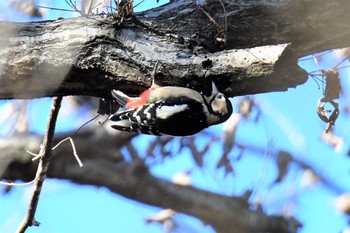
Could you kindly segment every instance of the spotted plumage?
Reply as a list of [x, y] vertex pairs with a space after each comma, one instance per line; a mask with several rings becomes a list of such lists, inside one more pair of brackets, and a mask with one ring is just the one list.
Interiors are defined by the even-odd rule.
[[112, 90], [112, 94], [118, 102], [128, 108], [128, 103], [133, 103], [133, 106], [126, 110], [118, 112], [109, 118], [117, 123], [111, 126], [118, 130], [132, 132], [136, 132], [146, 134], [163, 135], [182, 136], [193, 135], [210, 126], [224, 122], [228, 119], [232, 112], [232, 106], [229, 100], [221, 93], [217, 89], [213, 82], [213, 89], [211, 94], [207, 96], [188, 88], [180, 87], [159, 87], [148, 90], [147, 94], [141, 94], [140, 97], [132, 98], [119, 91]]

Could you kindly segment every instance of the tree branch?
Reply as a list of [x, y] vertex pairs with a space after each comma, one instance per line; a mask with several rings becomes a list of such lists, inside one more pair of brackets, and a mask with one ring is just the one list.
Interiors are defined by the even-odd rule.
[[[297, 59], [301, 56], [324, 50], [349, 46], [347, 26], [350, 22], [347, 13], [350, 7], [346, 0], [325, 1], [321, 0], [310, 2], [305, 0], [297, 1], [256, 1], [252, 0], [243, 2], [222, 1], [225, 11], [219, 1], [207, 1], [199, 7], [195, 2], [177, 0], [155, 9], [136, 14], [133, 18], [125, 19], [121, 27], [112, 17], [98, 16], [51, 21], [26, 23], [1, 23], [0, 28], [2, 35], [9, 35], [0, 39], [0, 83], [0, 98], [28, 98], [59, 95], [85, 95], [108, 97], [110, 89], [117, 88], [128, 94], [137, 94], [151, 85], [150, 77], [155, 63], [159, 60], [162, 65], [155, 78], [165, 85], [189, 86], [196, 89], [202, 88], [211, 80], [216, 81], [220, 89], [230, 96], [275, 91], [282, 91], [305, 82], [307, 74], [297, 66]], [[226, 43], [222, 44], [220, 40], [223, 36], [217, 26], [227, 27]], [[210, 15], [211, 20], [200, 8]], [[211, 21], [216, 19], [216, 25]]]
[[48, 124], [46, 133], [38, 156], [40, 160], [36, 174], [35, 178], [34, 187], [28, 211], [25, 217], [17, 230], [18, 233], [24, 233], [28, 227], [33, 226], [38, 226], [41, 224], [35, 220], [35, 214], [37, 207], [42, 187], [44, 181], [47, 175], [51, 153], [52, 145], [55, 131], [55, 127], [58, 115], [62, 100], [62, 97], [54, 97], [51, 111], [48, 120]]
[[[53, 178], [67, 179], [79, 184], [86, 184], [93, 185], [98, 187], [102, 186], [107, 188], [112, 192], [140, 202], [164, 208], [168, 208], [197, 217], [210, 224], [219, 232], [234, 232], [238, 233], [257, 232], [269, 232], [288, 233], [295, 232], [299, 225], [294, 219], [285, 219], [279, 216], [269, 216], [261, 212], [251, 210], [248, 203], [242, 198], [238, 197], [229, 197], [202, 190], [194, 187], [180, 186], [158, 178], [150, 174], [148, 170], [140, 160], [130, 163], [122, 160], [116, 156], [119, 146], [116, 142], [123, 141], [128, 134], [108, 135], [99, 130], [92, 130], [91, 133], [87, 132], [73, 136], [80, 157], [84, 164], [84, 168], [79, 168], [73, 156], [66, 156], [71, 154], [71, 149], [69, 144], [63, 144], [53, 152], [47, 176]], [[12, 161], [2, 178], [14, 180], [26, 178], [37, 164], [31, 162], [30, 157], [25, 160], [22, 155], [19, 160]], [[16, 142], [23, 146], [20, 142], [26, 138], [18, 137]], [[11, 153], [15, 155], [13, 143]], [[56, 140], [66, 137], [66, 134]], [[16, 149], [20, 152], [23, 147]], [[116, 145], [114, 149], [111, 145]], [[11, 151], [8, 149], [2, 151]]]
[[[156, 79], [164, 85], [171, 85], [190, 86], [198, 89], [208, 85], [210, 80], [215, 80], [218, 86], [230, 96], [270, 91], [285, 90], [289, 87], [303, 83], [306, 79], [306, 73], [297, 66], [295, 57], [291, 58], [287, 44], [261, 47], [249, 49], [219, 51], [212, 54], [197, 45], [195, 49], [188, 49], [186, 44], [182, 44], [159, 32], [154, 33], [146, 26], [141, 27], [129, 21], [123, 28], [115, 29], [111, 20], [107, 21], [99, 16], [92, 19], [79, 18], [57, 21], [51, 23], [1, 24], [3, 35], [8, 31], [18, 31], [15, 35], [5, 38], [2, 44], [6, 47], [0, 47], [0, 64], [2, 68], [0, 75], [0, 80], [3, 85], [0, 88], [0, 98], [31, 98], [58, 95], [89, 95], [103, 97], [108, 97], [111, 89], [115, 88], [129, 94], [136, 94], [151, 85], [151, 76], [155, 62], [160, 61], [161, 65], [156, 75]], [[32, 37], [33, 42], [28, 44], [28, 36]], [[284, 69], [285, 62], [289, 65], [288, 69]], [[42, 31], [35, 31], [39, 26]]]

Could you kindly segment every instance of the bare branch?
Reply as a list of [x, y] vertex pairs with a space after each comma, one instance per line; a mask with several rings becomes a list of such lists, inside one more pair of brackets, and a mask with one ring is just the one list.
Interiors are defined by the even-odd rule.
[[80, 159], [76, 151], [76, 149], [73, 139], [70, 137], [68, 137], [62, 140], [58, 143], [56, 143], [58, 144], [51, 149], [54, 150], [62, 143], [69, 140], [71, 144], [73, 152], [73, 154], [80, 167], [83, 167], [83, 164]]
[[40, 155], [40, 160], [37, 171], [32, 196], [27, 214], [17, 230], [18, 233], [24, 233], [28, 227], [33, 226], [37, 226], [41, 224], [35, 220], [35, 214], [37, 207], [42, 187], [44, 181], [47, 175], [48, 168], [51, 155], [52, 147], [53, 140], [55, 131], [55, 127], [58, 115], [62, 100], [62, 97], [54, 97], [51, 111], [48, 120], [48, 124], [47, 129], [39, 155]]
[[[236, 229], [236, 233], [259, 232], [269, 232], [290, 233], [294, 232], [298, 225], [289, 219], [285, 219], [282, 217], [269, 216], [263, 213], [251, 210], [249, 204], [243, 199], [239, 197], [229, 197], [188, 186], [182, 186], [163, 180], [152, 175], [140, 160], [129, 162], [124, 161], [117, 157], [119, 146], [118, 144], [125, 140], [130, 140], [130, 135], [124, 134], [109, 135], [106, 131], [102, 132], [98, 127], [90, 132], [83, 132], [78, 135], [74, 135], [74, 140], [79, 152], [80, 157], [84, 163], [84, 167], [79, 168], [75, 162], [73, 156], [67, 156], [71, 151], [71, 146], [68, 144], [61, 144], [58, 148], [53, 151], [53, 154], [48, 172], [48, 177], [62, 179], [67, 179], [76, 183], [93, 185], [97, 187], [106, 187], [112, 192], [143, 203], [156, 206], [163, 208], [170, 208], [175, 211], [184, 213], [195, 216], [212, 225], [216, 228], [218, 232], [231, 232], [226, 229]], [[31, 155], [27, 154], [29, 162], [21, 162], [26, 160], [23, 156], [12, 162], [11, 168], [6, 171], [3, 178], [11, 180], [26, 178], [35, 165], [31, 161]], [[21, 137], [15, 137], [17, 142], [21, 141]], [[113, 177], [113, 179], [106, 179], [106, 177]], [[23, 146], [15, 144], [23, 149]], [[68, 137], [65, 134], [62, 138]], [[240, 213], [238, 217], [236, 213]]]

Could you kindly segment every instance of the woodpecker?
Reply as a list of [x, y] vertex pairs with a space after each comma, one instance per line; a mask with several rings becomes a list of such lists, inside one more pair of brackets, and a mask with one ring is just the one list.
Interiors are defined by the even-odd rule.
[[210, 126], [221, 123], [227, 120], [232, 113], [232, 106], [230, 100], [223, 94], [219, 92], [213, 81], [211, 95], [206, 95], [185, 87], [163, 86], [152, 85], [151, 88], [142, 93], [139, 97], [133, 98], [128, 96], [120, 91], [112, 90], [112, 94], [118, 103], [125, 107], [126, 110], [113, 114], [110, 118], [110, 120], [118, 122], [111, 127], [118, 130], [130, 132], [135, 132], [145, 134], [160, 135], [183, 136], [193, 135]]

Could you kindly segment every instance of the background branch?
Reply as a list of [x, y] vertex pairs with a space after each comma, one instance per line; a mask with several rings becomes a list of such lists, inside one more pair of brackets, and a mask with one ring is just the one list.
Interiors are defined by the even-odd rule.
[[[276, 216], [269, 216], [259, 211], [251, 210], [250, 206], [244, 198], [226, 196], [206, 191], [193, 187], [177, 185], [156, 177], [149, 173], [148, 168], [138, 158], [136, 161], [128, 162], [116, 156], [118, 149], [118, 144], [113, 148], [110, 143], [109, 146], [103, 146], [112, 141], [115, 142], [118, 138], [128, 140], [127, 134], [107, 135], [97, 131], [92, 130], [90, 137], [87, 137], [90, 133], [86, 131], [82, 134], [72, 136], [77, 147], [78, 153], [85, 167], [79, 168], [73, 155], [69, 144], [63, 144], [53, 152], [50, 166], [47, 175], [52, 178], [67, 179], [79, 184], [86, 184], [98, 187], [102, 186], [107, 188], [112, 192], [143, 203], [156, 206], [163, 208], [168, 208], [197, 217], [211, 225], [219, 232], [227, 232], [227, 229], [235, 229], [235, 232], [240, 233], [266, 231], [283, 233], [295, 232], [299, 225], [296, 221]], [[26, 163], [22, 154], [21, 160], [13, 160], [2, 177], [6, 179], [22, 179], [24, 174], [28, 174], [37, 165], [31, 162], [29, 154]], [[56, 138], [57, 141], [67, 136], [66, 134]], [[19, 143], [22, 138], [18, 138]], [[22, 147], [17, 149], [21, 151]]]

